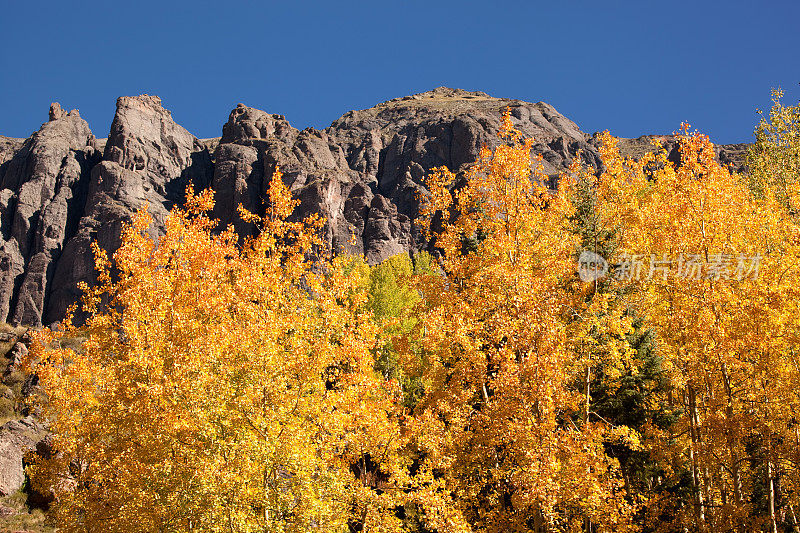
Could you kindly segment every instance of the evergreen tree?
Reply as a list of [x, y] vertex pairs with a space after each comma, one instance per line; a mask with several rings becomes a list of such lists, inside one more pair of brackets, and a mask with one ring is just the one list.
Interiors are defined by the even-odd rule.
[[574, 254], [576, 262], [586, 250], [592, 252], [608, 261], [608, 274], [592, 282], [582, 292], [587, 307], [598, 297], [611, 298], [610, 308], [618, 310], [629, 326], [627, 333], [615, 335], [613, 342], [624, 342], [629, 353], [624, 365], [608, 365], [602, 356], [605, 333], [595, 328], [589, 333], [595, 337], [594, 351], [599, 352], [588, 356], [587, 360], [596, 362], [587, 369], [587, 407], [589, 419], [595, 418], [619, 428], [626, 428], [632, 432], [633, 438], [611, 438], [606, 441], [606, 450], [609, 455], [619, 460], [629, 499], [634, 500], [647, 492], [663, 490], [675, 490], [674, 486], [660, 486], [660, 480], [665, 480], [664, 468], [641, 441], [643, 436], [654, 430], [664, 432], [674, 423], [679, 413], [666, 402], [671, 386], [669, 377], [658, 354], [656, 333], [634, 309], [626, 304], [626, 294], [634, 289], [617, 282], [614, 277], [614, 261], [619, 245], [621, 229], [618, 221], [605, 220], [598, 209], [598, 183], [602, 176], [585, 170], [580, 172], [574, 183], [571, 199], [574, 211], [567, 217], [567, 227], [580, 240]]

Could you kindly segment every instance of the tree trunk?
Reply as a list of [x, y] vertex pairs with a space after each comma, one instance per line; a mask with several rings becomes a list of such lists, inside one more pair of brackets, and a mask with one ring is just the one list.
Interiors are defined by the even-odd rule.
[[585, 428], [588, 426], [590, 409], [591, 395], [590, 389], [591, 375], [591, 368], [589, 364], [587, 364], [585, 376], [585, 398], [584, 423]]
[[727, 366], [723, 363], [722, 368], [722, 373], [726, 396], [726, 417], [727, 421], [726, 434], [731, 463], [731, 471], [734, 495], [734, 500], [737, 506], [741, 505], [743, 501], [742, 492], [742, 486], [740, 470], [740, 459], [738, 451], [739, 441], [737, 437], [733, 434], [734, 428], [733, 420], [734, 416], [733, 409], [733, 400], [732, 389], [729, 375], [727, 370]]
[[699, 443], [698, 417], [696, 407], [696, 397], [694, 387], [688, 384], [687, 389], [690, 424], [690, 428], [691, 444], [689, 449], [690, 457], [693, 489], [695, 497], [695, 514], [696, 526], [698, 531], [705, 531], [705, 517], [703, 492], [701, 484], [701, 478], [696, 449]]
[[791, 521], [792, 531], [794, 533], [800, 533], [800, 527], [798, 523], [792, 503], [788, 505], [789, 516]]
[[772, 533], [777, 533], [777, 523], [775, 509], [775, 498], [774, 477], [772, 464], [770, 459], [768, 457], [767, 462], [768, 491], [769, 503], [770, 527]]

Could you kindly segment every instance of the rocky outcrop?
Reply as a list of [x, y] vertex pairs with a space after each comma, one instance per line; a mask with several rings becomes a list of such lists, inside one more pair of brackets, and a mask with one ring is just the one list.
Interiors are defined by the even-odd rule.
[[35, 134], [24, 142], [2, 166], [2, 178], [0, 182], [0, 196], [3, 210], [0, 220], [0, 318], [18, 323], [39, 324], [46, 305], [50, 281], [66, 240], [75, 229], [76, 223], [83, 211], [86, 194], [86, 178], [89, 170], [99, 158], [92, 144], [94, 139], [86, 122], [74, 111], [65, 114], [55, 103], [50, 112], [51, 120], [43, 125]]
[[531, 155], [543, 156], [543, 172], [555, 176], [579, 151], [588, 164], [595, 165], [599, 162], [595, 149], [586, 142], [591, 138], [582, 132], [576, 124], [559, 113], [550, 104], [491, 97], [484, 93], [445, 88], [439, 88], [431, 91], [388, 101], [366, 110], [349, 112], [332, 124], [326, 131], [345, 152], [349, 166], [361, 175], [361, 184], [367, 187], [353, 190], [347, 201], [360, 210], [358, 215], [347, 213], [355, 222], [349, 229], [359, 238], [360, 244], [355, 251], [364, 253], [369, 262], [377, 262], [401, 250], [418, 249], [426, 245], [419, 229], [413, 222], [418, 216], [419, 198], [425, 196], [424, 177], [433, 167], [445, 166], [456, 173], [476, 160], [483, 145], [497, 146], [502, 112], [510, 108], [513, 123], [524, 135], [535, 140]]
[[20, 420], [10, 421], [0, 427], [0, 496], [7, 496], [21, 489], [25, 479], [23, 459], [27, 452], [35, 450], [37, 442], [43, 439], [46, 434], [44, 427], [31, 416]]
[[[457, 173], [477, 158], [482, 145], [495, 146], [503, 109], [510, 108], [513, 124], [534, 142], [531, 155], [541, 155], [544, 173], [555, 176], [577, 153], [587, 164], [598, 167], [597, 140], [547, 104], [492, 97], [484, 93], [442, 88], [391, 100], [366, 110], [350, 111], [323, 130], [294, 128], [284, 117], [239, 104], [231, 112], [219, 138], [199, 140], [175, 122], [156, 96], [120, 97], [108, 139], [96, 139], [76, 111], [66, 112], [57, 104], [51, 105], [48, 123], [27, 140], [0, 137], [0, 320], [36, 325], [62, 319], [65, 309], [79, 297], [77, 283], [94, 281], [92, 241], [111, 252], [118, 247], [121, 228], [135, 210], [146, 207], [154, 217], [152, 236], [157, 235], [171, 206], [183, 203], [186, 188], [214, 188], [216, 201], [214, 215], [225, 226], [232, 224], [241, 235], [250, 235], [257, 229], [241, 220], [236, 209], [240, 205], [253, 212], [263, 213], [269, 185], [276, 168], [300, 202], [295, 217], [319, 213], [325, 220], [323, 239], [333, 252], [362, 254], [373, 264], [402, 251], [414, 251], [428, 246], [417, 224], [420, 198], [425, 196], [424, 176], [434, 167], [445, 166]], [[742, 147], [721, 148], [719, 158], [734, 165], [741, 160]], [[642, 151], [649, 140], [644, 138], [623, 143], [631, 152]]]
[[93, 259], [90, 242], [95, 241], [104, 249], [112, 253], [118, 246], [122, 227], [136, 210], [146, 208], [154, 218], [153, 237], [157, 235], [171, 206], [181, 203], [187, 186], [203, 189], [210, 184], [213, 167], [207, 149], [199, 140], [173, 121], [170, 112], [163, 108], [159, 97], [144, 95], [136, 97], [122, 97], [118, 99], [116, 112], [102, 158], [88, 173], [88, 188], [85, 198], [85, 206], [74, 233], [64, 245], [64, 260], [60, 262], [53, 273], [48, 305], [42, 316], [45, 324], [62, 318], [64, 309], [79, 298], [78, 282], [91, 283], [94, 279]]
[[224, 224], [232, 223], [242, 235], [250, 234], [255, 229], [239, 221], [236, 209], [240, 204], [251, 212], [263, 213], [269, 183], [276, 169], [280, 169], [286, 184], [302, 201], [297, 216], [304, 216], [318, 211], [328, 222], [326, 228], [328, 243], [335, 242], [343, 211], [343, 198], [350, 187], [359, 182], [360, 175], [349, 168], [341, 147], [334, 143], [327, 133], [310, 128], [302, 131], [292, 127], [283, 116], [271, 114], [239, 104], [231, 113], [215, 152], [215, 166], [213, 184], [216, 199], [215, 216]]

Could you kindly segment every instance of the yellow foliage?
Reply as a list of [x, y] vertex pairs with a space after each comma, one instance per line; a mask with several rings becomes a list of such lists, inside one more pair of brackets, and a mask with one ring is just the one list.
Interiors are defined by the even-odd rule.
[[[320, 219], [291, 220], [296, 203], [277, 172], [270, 183], [264, 217], [240, 210], [241, 217], [261, 230], [243, 243], [231, 228], [219, 231], [208, 215], [214, 201], [210, 192], [193, 195], [167, 218], [165, 233], [155, 242], [148, 234], [152, 221], [143, 209], [124, 230], [121, 248], [110, 258], [95, 245], [99, 284], [85, 289], [80, 325], [68, 318], [60, 331], [39, 331], [27, 362], [48, 396], [41, 412], [54, 433], [56, 454], [29, 467], [35, 485], [55, 493], [54, 511], [62, 531], [407, 531], [421, 526], [437, 532], [574, 531], [748, 531], [790, 523], [800, 495], [800, 394], [800, 234], [791, 179], [766, 179], [775, 167], [796, 173], [792, 147], [752, 153], [761, 166], [753, 189], [718, 163], [709, 138], [685, 129], [678, 137], [679, 162], [660, 149], [636, 161], [623, 158], [613, 136], [601, 136], [602, 172], [573, 163], [554, 190], [506, 111], [497, 149], [482, 148], [479, 160], [460, 176], [443, 167], [428, 176], [422, 223], [441, 220], [441, 231], [430, 235], [436, 258], [422, 254], [419, 269], [404, 255], [371, 269], [359, 258], [320, 259]], [[599, 380], [607, 397], [625, 389], [640, 370], [630, 341], [636, 314], [657, 332], [659, 361], [672, 384], [644, 397], [648, 413], [664, 402], [680, 414], [675, 424], [647, 420], [632, 428], [605, 419], [593, 410], [592, 386]], [[591, 186], [592, 224], [613, 234], [610, 280], [580, 283], [574, 256], [585, 243], [568, 224], [579, 213], [573, 200], [579, 184]], [[635, 491], [614, 450], [649, 453], [653, 479], [668, 490]], [[762, 143], [784, 140], [795, 116], [781, 108], [776, 122], [761, 124]], [[635, 277], [615, 278], [626, 256], [645, 261]], [[62, 339], [86, 338], [80, 351], [63, 348]], [[648, 268], [657, 260], [674, 270]], [[756, 271], [741, 262], [758, 260]]]
[[[374, 377], [372, 352], [377, 332], [368, 315], [346, 297], [359, 281], [334, 264], [313, 264], [306, 258], [317, 243], [317, 221], [288, 222], [295, 203], [277, 173], [270, 187], [266, 217], [247, 216], [264, 230], [241, 246], [231, 228], [216, 234], [207, 213], [213, 205], [211, 193], [189, 194], [185, 208], [174, 208], [157, 243], [146, 234], [152, 220], [143, 209], [124, 230], [122, 245], [111, 260], [96, 246], [99, 285], [85, 289], [85, 325], [77, 326], [67, 320], [62, 332], [40, 331], [30, 359], [49, 398], [42, 413], [55, 434], [56, 456], [29, 469], [35, 482], [56, 492], [55, 512], [61, 531], [306, 531], [312, 529], [347, 531], [350, 519], [382, 524], [383, 531], [394, 530], [392, 485], [404, 462], [397, 452], [403, 441], [397, 422], [398, 384]], [[87, 339], [80, 354], [58, 348], [57, 339], [79, 333]]]
[[[623, 222], [620, 255], [673, 258], [670, 275], [643, 276], [633, 281], [627, 302], [648, 317], [658, 333], [661, 354], [674, 377], [673, 403], [685, 411], [669, 438], [660, 443], [676, 470], [690, 470], [692, 501], [673, 515], [672, 527], [687, 526], [699, 532], [751, 527], [754, 522], [775, 520], [754, 508], [749, 494], [776, 488], [775, 477], [780, 475], [785, 506], [796, 505], [798, 435], [795, 418], [800, 402], [796, 392], [800, 383], [796, 353], [800, 295], [799, 231], [786, 195], [774, 195], [768, 186], [753, 196], [743, 180], [716, 162], [714, 147], [706, 136], [690, 132], [687, 125], [679, 137], [680, 163], [673, 164], [662, 149], [636, 162], [621, 158], [613, 138], [606, 135], [601, 153], [607, 169], [600, 180], [600, 211]], [[681, 259], [696, 258], [696, 266], [680, 275]]]
[[[597, 531], [625, 531], [630, 525], [628, 508], [614, 462], [603, 451], [604, 424], [581, 421], [582, 395], [572, 384], [582, 376], [581, 356], [570, 338], [569, 310], [576, 305], [576, 295], [565, 286], [576, 274], [572, 256], [576, 239], [563, 229], [563, 220], [570, 207], [565, 188], [550, 192], [539, 166], [531, 161], [532, 140], [522, 140], [506, 111], [500, 136], [504, 143], [493, 151], [483, 148], [479, 161], [464, 173], [465, 186], [451, 191], [455, 176], [446, 169], [439, 169], [427, 181], [432, 194], [424, 211], [430, 220], [438, 211], [454, 215], [434, 242], [443, 251], [440, 264], [445, 276], [427, 275], [421, 286], [427, 307], [422, 319], [426, 333], [422, 342], [431, 360], [426, 373], [432, 388], [417, 411], [417, 444], [424, 454], [418, 499], [438, 531], [520, 531], [571, 530], [582, 527], [588, 517]], [[594, 318], [595, 310], [582, 313]]]

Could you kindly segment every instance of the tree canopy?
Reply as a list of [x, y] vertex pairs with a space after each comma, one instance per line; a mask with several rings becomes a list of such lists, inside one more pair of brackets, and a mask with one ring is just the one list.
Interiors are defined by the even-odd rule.
[[[358, 257], [328, 258], [319, 241], [320, 219], [292, 219], [296, 203], [277, 172], [270, 182], [264, 217], [240, 211], [260, 231], [245, 240], [211, 219], [212, 193], [188, 191], [186, 205], [172, 209], [164, 234], [155, 241], [147, 233], [152, 219], [142, 210], [123, 231], [122, 245], [111, 258], [95, 247], [99, 283], [84, 288], [83, 322], [67, 319], [59, 330], [41, 330], [26, 362], [47, 396], [40, 411], [53, 433], [53, 453], [37, 459], [28, 472], [36, 487], [54, 496], [52, 511], [63, 531], [398, 531], [439, 532], [798, 531], [795, 510], [800, 503], [800, 395], [800, 227], [797, 222], [797, 108], [782, 107], [778, 94], [770, 117], [758, 126], [747, 177], [734, 174], [719, 163], [710, 139], [685, 127], [677, 136], [677, 158], [660, 146], [637, 160], [623, 157], [613, 136], [602, 134], [599, 170], [575, 161], [554, 186], [506, 111], [496, 149], [482, 148], [478, 161], [458, 175], [444, 167], [430, 173], [419, 223], [430, 232], [430, 251], [399, 255], [372, 267]], [[80, 350], [62, 341], [85, 337]], [[579, 267], [590, 256], [591, 270]]]

